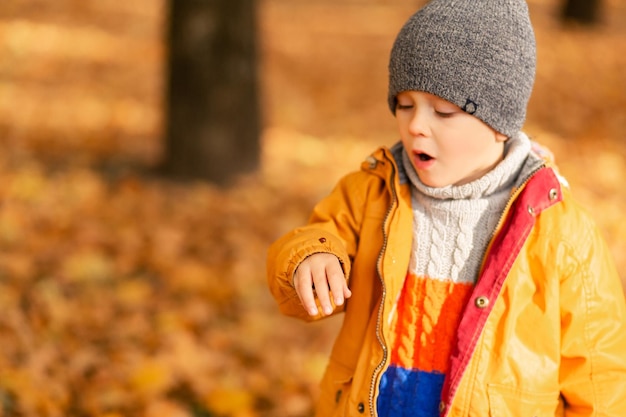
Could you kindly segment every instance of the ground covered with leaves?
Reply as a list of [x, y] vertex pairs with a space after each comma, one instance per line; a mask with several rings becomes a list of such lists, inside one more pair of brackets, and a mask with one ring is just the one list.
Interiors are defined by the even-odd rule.
[[[176, 183], [150, 173], [161, 157], [165, 2], [158, 0], [123, 2], [60, 0], [13, 0], [0, 6], [0, 249], [0, 416], [40, 416], [309, 417], [330, 344], [341, 319], [308, 325], [280, 316], [265, 286], [265, 256], [268, 243], [306, 219], [313, 203], [328, 192], [340, 175], [355, 168], [376, 146], [395, 142], [394, 121], [385, 106], [386, 58], [397, 29], [419, 3], [264, 0], [259, 8], [260, 69], [265, 123], [261, 168], [223, 189], [204, 183]], [[626, 56], [616, 53], [626, 49], [626, 9], [618, 0], [606, 1], [604, 23], [595, 29], [562, 26], [556, 18], [557, 1], [529, 1], [540, 49], [536, 89], [530, 104], [527, 130], [536, 140], [550, 147], [574, 191], [600, 224], [618, 264], [621, 277], [626, 280], [626, 164], [624, 139], [626, 135]]]

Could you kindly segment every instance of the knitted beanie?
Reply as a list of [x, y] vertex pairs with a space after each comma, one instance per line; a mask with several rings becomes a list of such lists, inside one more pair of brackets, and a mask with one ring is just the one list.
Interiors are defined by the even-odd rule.
[[511, 137], [520, 130], [525, 120], [527, 104], [531, 93], [535, 75], [536, 59], [535, 39], [525, 0], [432, 0], [408, 20], [399, 33], [392, 48], [389, 65], [389, 82], [388, 101], [391, 111], [395, 114], [397, 94], [403, 91], [412, 90], [428, 92], [455, 104], [468, 113], [477, 117], [499, 132]]

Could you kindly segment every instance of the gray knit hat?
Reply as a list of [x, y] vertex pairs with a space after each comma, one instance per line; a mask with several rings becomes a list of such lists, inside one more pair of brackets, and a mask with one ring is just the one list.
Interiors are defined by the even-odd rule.
[[453, 103], [482, 120], [496, 130], [510, 137], [520, 130], [525, 120], [527, 105], [534, 81], [536, 62], [536, 50], [534, 33], [530, 22], [526, 0], [432, 0], [408, 20], [399, 33], [392, 48], [389, 66], [389, 85], [388, 100], [391, 111], [395, 114], [397, 93], [408, 90], [429, 92]]

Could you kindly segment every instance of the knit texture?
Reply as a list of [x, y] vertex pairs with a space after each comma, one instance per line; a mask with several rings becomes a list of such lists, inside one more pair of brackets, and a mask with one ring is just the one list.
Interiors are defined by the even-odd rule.
[[388, 101], [391, 111], [395, 114], [397, 94], [403, 91], [412, 90], [429, 92], [455, 104], [467, 112], [479, 118], [496, 130], [510, 137], [520, 130], [525, 120], [527, 104], [534, 84], [536, 61], [536, 50], [534, 32], [529, 18], [526, 0], [433, 0], [407, 20], [399, 33], [392, 48], [389, 65], [389, 80]]
[[381, 379], [379, 396], [377, 400], [378, 412], [380, 417], [418, 416], [437, 416], [443, 382], [448, 369], [448, 362], [460, 318], [477, 278], [484, 253], [531, 148], [530, 140], [522, 133], [507, 141], [505, 158], [491, 171], [482, 177], [468, 184], [438, 188], [428, 187], [421, 182], [408, 157], [404, 155], [403, 162], [412, 186], [412, 200], [414, 219], [414, 235], [411, 259], [404, 286], [391, 319], [391, 362]]

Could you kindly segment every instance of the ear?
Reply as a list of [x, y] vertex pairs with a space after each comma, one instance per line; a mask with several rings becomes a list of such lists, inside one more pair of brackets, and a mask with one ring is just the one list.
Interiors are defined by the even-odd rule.
[[495, 134], [495, 136], [496, 142], [500, 142], [501, 143], [506, 142], [509, 138], [509, 137], [503, 134], [496, 131]]

